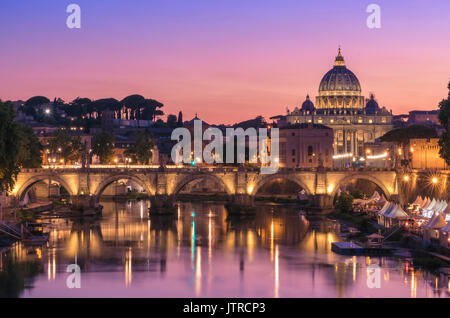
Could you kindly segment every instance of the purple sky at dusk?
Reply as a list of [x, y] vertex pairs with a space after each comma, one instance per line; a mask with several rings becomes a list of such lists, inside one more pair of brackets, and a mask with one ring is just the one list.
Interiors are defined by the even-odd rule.
[[[448, 95], [447, 84], [450, 78], [450, 18], [450, 0], [425, 1], [411, 0], [384, 1], [378, 0], [367, 1], [233, 0], [158, 0], [70, 0], [3, 0], [0, 5], [0, 38], [2, 46], [0, 62], [0, 100], [25, 100], [34, 95], [44, 95], [51, 99], [57, 96], [69, 101], [79, 96], [94, 99], [108, 97], [119, 99], [134, 93], [158, 100], [165, 104], [164, 112], [176, 114], [182, 109], [186, 121], [198, 113], [200, 118], [211, 123], [233, 123], [260, 115], [268, 117], [285, 113], [286, 106], [292, 109], [302, 103], [307, 93], [315, 98], [321, 78], [330, 69], [340, 44], [348, 68], [359, 78], [365, 97], [374, 92], [380, 104], [398, 114], [415, 109], [436, 109], [438, 102]], [[66, 6], [71, 3], [80, 4], [82, 11], [82, 29], [66, 28]], [[369, 29], [366, 25], [366, 6], [375, 2], [381, 6], [381, 29]]]

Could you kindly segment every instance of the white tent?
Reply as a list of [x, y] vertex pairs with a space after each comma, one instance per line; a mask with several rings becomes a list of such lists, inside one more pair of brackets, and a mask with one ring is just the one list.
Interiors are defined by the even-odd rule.
[[438, 207], [435, 208], [436, 211], [441, 213], [442, 212], [446, 209], [448, 205], [446, 201], [442, 200], [439, 203]]
[[450, 204], [448, 204], [444, 210], [441, 212], [444, 214], [450, 214]]
[[433, 199], [429, 205], [425, 208], [423, 209], [432, 210], [433, 210], [437, 203], [437, 202], [433, 197]]
[[450, 233], [450, 222], [448, 222], [444, 227], [440, 229], [440, 231]]
[[378, 212], [379, 214], [383, 214], [384, 213], [390, 208], [391, 204], [390, 202], [386, 202], [383, 206]]
[[377, 201], [379, 200], [381, 196], [380, 195], [377, 191], [375, 191], [372, 196], [371, 196], [369, 200], [373, 201]]
[[383, 216], [387, 216], [395, 209], [396, 205], [394, 203], [390, 203], [390, 205], [386, 210], [386, 211], [382, 213]]
[[408, 214], [404, 211], [400, 205], [395, 205], [393, 209], [388, 213], [387, 213], [383, 215], [390, 218], [401, 219], [408, 218]]
[[419, 196], [421, 195], [417, 196], [416, 200], [411, 204], [413, 205], [418, 205], [420, 206], [422, 204], [423, 200], [421, 196]]
[[426, 197], [422, 203], [422, 206], [421, 204], [420, 209], [426, 209], [426, 208], [431, 202], [431, 201], [429, 197]]
[[384, 195], [380, 195], [382, 196], [378, 199], [377, 204], [384, 204], [388, 201], [387, 200]]

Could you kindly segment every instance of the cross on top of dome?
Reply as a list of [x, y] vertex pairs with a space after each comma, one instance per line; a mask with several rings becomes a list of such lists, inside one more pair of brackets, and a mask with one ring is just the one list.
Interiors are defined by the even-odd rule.
[[343, 57], [341, 53], [341, 48], [339, 47], [338, 51], [338, 55], [336, 57], [334, 64], [334, 66], [345, 66], [344, 58]]

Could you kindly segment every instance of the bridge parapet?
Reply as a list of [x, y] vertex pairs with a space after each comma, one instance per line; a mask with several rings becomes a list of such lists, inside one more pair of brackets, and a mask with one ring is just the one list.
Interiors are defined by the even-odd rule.
[[270, 175], [262, 175], [258, 167], [228, 167], [224, 166], [204, 167], [190, 167], [168, 166], [163, 168], [154, 166], [135, 166], [131, 167], [119, 166], [96, 166], [88, 168], [83, 168], [75, 166], [61, 166], [59, 167], [46, 167], [39, 169], [23, 169], [19, 174], [15, 188], [11, 194], [20, 198], [27, 189], [35, 183], [44, 180], [48, 182], [57, 182], [69, 192], [70, 196], [75, 198], [79, 195], [92, 195], [97, 203], [104, 189], [112, 183], [121, 179], [129, 179], [139, 184], [151, 195], [176, 195], [187, 184], [195, 180], [206, 178], [210, 178], [223, 185], [228, 195], [249, 195], [253, 197], [257, 194], [259, 189], [266, 183], [278, 178], [292, 181], [296, 183], [306, 191], [309, 196], [318, 196], [311, 201], [318, 206], [329, 206], [329, 197], [333, 197], [341, 185], [352, 179], [366, 179], [375, 183], [381, 188], [387, 197], [398, 195], [398, 172], [387, 169], [319, 169], [280, 168], [276, 174]]

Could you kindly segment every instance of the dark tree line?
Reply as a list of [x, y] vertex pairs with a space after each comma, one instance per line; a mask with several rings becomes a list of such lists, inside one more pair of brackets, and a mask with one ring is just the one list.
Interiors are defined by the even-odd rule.
[[8, 102], [4, 103], [0, 100], [0, 191], [7, 191], [12, 189], [18, 174], [21, 168], [36, 168], [41, 166], [42, 160], [42, 146], [35, 135], [32, 129], [23, 125], [15, 121], [16, 115], [12, 103]]
[[449, 93], [447, 99], [442, 100], [439, 105], [440, 111], [439, 116], [439, 120], [441, 124], [444, 129], [444, 133], [441, 135], [439, 143], [440, 147], [441, 147], [440, 152], [441, 157], [445, 160], [448, 165], [450, 165], [450, 81], [448, 85]]
[[[129, 120], [150, 120], [154, 121], [160, 116], [165, 115], [161, 109], [164, 105], [158, 101], [153, 99], [147, 99], [140, 95], [130, 95], [120, 101], [113, 98], [107, 98], [95, 100], [79, 97], [70, 102], [66, 102], [59, 98], [55, 98], [52, 103], [48, 98], [41, 96], [36, 96], [29, 99], [24, 103], [22, 110], [27, 116], [33, 116], [36, 120], [50, 124], [75, 125], [84, 126], [88, 131], [91, 126], [98, 125], [103, 115], [108, 111], [113, 113], [113, 117], [117, 119], [123, 118]], [[60, 117], [58, 110], [64, 111], [71, 119], [65, 119]], [[43, 105], [47, 105], [47, 112], [41, 108]]]

